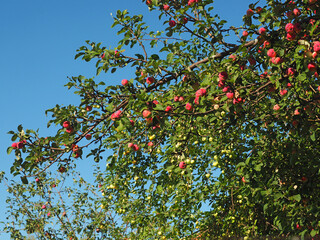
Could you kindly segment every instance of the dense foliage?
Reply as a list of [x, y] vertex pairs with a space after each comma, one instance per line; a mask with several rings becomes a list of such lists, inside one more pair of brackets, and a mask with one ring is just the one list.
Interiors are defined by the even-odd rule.
[[[20, 176], [22, 181], [5, 181], [12, 196], [8, 200], [8, 223], [5, 228], [13, 238], [22, 239], [27, 233], [36, 235], [38, 239], [151, 239], [209, 239], [213, 237], [250, 237], [254, 239], [261, 236], [285, 237], [297, 235], [313, 237], [319, 233], [320, 195], [319, 120], [320, 87], [318, 73], [320, 58], [319, 0], [269, 1], [265, 7], [252, 3], [243, 19], [243, 26], [229, 27], [215, 13], [213, 0], [146, 0], [146, 8], [159, 13], [159, 18], [165, 26], [163, 31], [150, 31], [142, 16], [132, 16], [126, 11], [117, 11], [113, 24], [124, 37], [114, 49], [107, 49], [99, 43], [89, 42], [78, 50], [77, 58], [96, 62], [97, 74], [106, 74], [106, 79], [117, 70], [128, 68], [133, 74], [114, 87], [82, 76], [70, 78], [66, 86], [75, 89], [81, 100], [78, 106], [57, 106], [47, 111], [52, 117], [48, 124], [59, 126], [55, 136], [41, 137], [34, 131], [18, 127], [18, 131], [11, 131], [13, 143], [7, 153], [13, 152], [16, 158], [11, 169], [13, 176]], [[89, 165], [95, 161], [95, 182], [90, 184], [73, 170], [81, 157]], [[136, 54], [125, 54], [130, 47]], [[114, 151], [111, 155], [105, 154], [107, 149]]]

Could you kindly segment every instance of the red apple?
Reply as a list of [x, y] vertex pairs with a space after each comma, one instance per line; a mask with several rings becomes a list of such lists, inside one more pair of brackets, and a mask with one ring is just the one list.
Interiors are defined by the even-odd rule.
[[276, 57], [277, 54], [276, 53], [274, 50], [275, 49], [270, 48], [272, 49], [270, 49], [267, 51], [267, 55], [272, 58], [275, 57]]
[[229, 99], [233, 99], [234, 95], [234, 93], [233, 92], [230, 92], [226, 93], [227, 98]]
[[185, 107], [187, 109], [185, 110], [191, 111], [192, 109], [192, 105], [189, 103], [187, 103]]
[[171, 106], [167, 106], [165, 110], [165, 112], [169, 112], [172, 111], [172, 107]]
[[202, 88], [198, 90], [197, 90], [195, 94], [197, 96], [195, 97], [205, 96], [206, 94], [206, 89]]
[[286, 94], [287, 94], [287, 90], [285, 89], [281, 89], [280, 91], [280, 95], [282, 95], [282, 96]]
[[301, 15], [301, 10], [299, 9], [294, 9], [293, 12], [294, 15], [297, 16]]
[[242, 36], [245, 37], [247, 37], [249, 34], [246, 30], [242, 32]]
[[259, 34], [261, 35], [265, 35], [266, 31], [267, 30], [263, 27], [259, 29]]
[[122, 85], [125, 86], [128, 84], [128, 80], [127, 79], [123, 79], [121, 82]]
[[169, 26], [172, 27], [176, 26], [176, 22], [174, 20], [170, 20], [169, 22]]
[[241, 181], [244, 183], [246, 183], [245, 177], [242, 177]]
[[71, 133], [75, 130], [71, 127], [70, 127], [66, 129], [67, 134], [68, 133]]
[[182, 161], [182, 162], [179, 163], [179, 168], [181, 169], [185, 169], [186, 167], [186, 163]]
[[63, 124], [64, 129], [65, 128], [69, 128], [71, 126], [69, 121], [64, 121]]
[[46, 209], [46, 205], [42, 205], [42, 209]]
[[133, 148], [134, 144], [132, 143], [128, 143], [128, 148]]
[[134, 151], [138, 151], [139, 150], [139, 146], [136, 144], [134, 144], [132, 148], [133, 148]]
[[310, 72], [316, 72], [317, 68], [317, 65], [314, 63], [312, 62], [308, 64], [308, 68]]
[[220, 81], [224, 81], [228, 79], [228, 73], [226, 72], [220, 72], [219, 75], [219, 79]]
[[247, 16], [251, 17], [254, 13], [255, 12], [251, 9], [248, 9], [246, 13], [247, 15]]
[[90, 134], [86, 134], [85, 138], [88, 140], [90, 140], [92, 137], [92, 135]]
[[151, 114], [151, 111], [150, 111], [146, 109], [144, 110], [143, 110], [142, 114], [144, 118], [148, 118]]
[[150, 85], [151, 84], [155, 82], [155, 79], [152, 77], [147, 77], [146, 79], [146, 83]]
[[275, 106], [274, 104], [273, 110], [277, 111], [280, 110], [280, 107], [277, 103]]
[[166, 4], [164, 6], [163, 4], [163, 9], [166, 11], [170, 10], [170, 6]]
[[[17, 143], [15, 142], [13, 143], [12, 143], [11, 147], [12, 145], [12, 148], [16, 149], [17, 147]], [[319, 87], [320, 87], [320, 86], [319, 85]]]
[[91, 111], [92, 110], [92, 106], [88, 106], [90, 105], [86, 106], [86, 111]]

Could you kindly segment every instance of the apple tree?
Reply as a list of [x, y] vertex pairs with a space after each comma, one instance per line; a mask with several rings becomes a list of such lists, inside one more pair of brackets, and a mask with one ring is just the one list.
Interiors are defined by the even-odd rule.
[[[78, 76], [70, 78], [66, 86], [79, 96], [79, 105], [56, 106], [46, 112], [52, 115], [48, 125], [58, 128], [55, 136], [42, 137], [36, 132], [19, 126], [17, 131], [11, 131], [13, 144], [8, 149], [8, 153], [14, 152], [15, 158], [11, 168], [12, 180], [6, 180], [11, 195], [8, 199], [8, 221], [5, 228], [13, 238], [21, 239], [27, 234], [36, 234], [39, 239], [206, 239], [217, 237], [247, 237], [255, 239], [268, 236], [282, 238], [297, 235], [309, 238], [319, 235], [320, 175], [319, 141], [320, 119], [320, 87], [318, 74], [320, 58], [319, 0], [277, 0], [251, 4], [239, 25], [230, 27], [216, 15], [213, 0], [146, 0], [146, 8], [159, 14], [159, 19], [164, 25], [163, 29], [150, 30], [142, 15], [131, 16], [127, 10], [117, 12], [113, 26], [124, 37], [112, 50], [89, 40], [86, 45], [79, 48], [76, 58], [96, 62], [97, 75], [104, 75], [105, 81], [98, 82], [93, 78]], [[87, 181], [75, 171], [80, 158], [94, 168], [94, 182]], [[116, 70], [131, 73], [117, 85], [109, 85], [107, 80]]]

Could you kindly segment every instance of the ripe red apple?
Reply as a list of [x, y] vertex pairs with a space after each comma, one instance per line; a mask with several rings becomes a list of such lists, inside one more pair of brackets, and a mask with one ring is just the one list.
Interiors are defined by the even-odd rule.
[[174, 20], [170, 20], [169, 22], [169, 26], [172, 27], [176, 26], [176, 22]]
[[182, 161], [182, 162], [179, 163], [179, 168], [181, 169], [185, 169], [186, 167], [186, 163]]
[[148, 118], [151, 114], [151, 111], [150, 111], [146, 109], [144, 110], [143, 110], [142, 114], [144, 118]]
[[114, 121], [120, 118], [122, 112], [123, 111], [119, 110], [117, 111], [112, 114], [111, 114], [110, 118], [112, 118], [110, 119]]
[[146, 79], [146, 83], [150, 85], [151, 84], [155, 82], [155, 79], [152, 77], [147, 77]]
[[233, 99], [234, 95], [234, 93], [233, 92], [230, 92], [226, 93], [227, 98], [229, 99]]
[[294, 15], [297, 16], [301, 15], [301, 10], [299, 9], [294, 9], [293, 12]]
[[247, 183], [246, 182], [244, 175], [241, 180], [243, 183]]
[[317, 68], [317, 65], [314, 63], [312, 62], [308, 64], [308, 68], [310, 72], [316, 72]]
[[267, 55], [272, 58], [275, 57], [276, 57], [277, 54], [276, 53], [272, 47], [271, 50], [270, 48], [267, 52]]
[[122, 85], [125, 86], [128, 84], [128, 80], [127, 79], [123, 79], [121, 82]]
[[63, 124], [64, 129], [65, 128], [69, 128], [71, 126], [69, 121], [64, 121]]
[[249, 34], [246, 30], [242, 32], [242, 36], [245, 37], [247, 37]]
[[139, 150], [139, 146], [136, 144], [134, 144], [132, 148], [133, 148], [134, 151], [138, 151]]
[[256, 10], [257, 13], [259, 13], [263, 10], [262, 7], [257, 7]]
[[295, 33], [295, 29], [294, 24], [290, 23], [286, 24], [285, 28], [286, 32], [290, 34], [294, 34]]
[[280, 107], [277, 103], [275, 106], [274, 104], [273, 110], [277, 111], [280, 110]]
[[286, 94], [287, 94], [287, 90], [285, 89], [281, 89], [280, 91], [280, 95], [282, 95], [282, 96]]
[[128, 148], [133, 148], [134, 144], [132, 143], [128, 143]]
[[247, 15], [247, 16], [251, 17], [254, 13], [255, 12], [251, 9], [248, 9], [246, 13]]
[[36, 178], [35, 181], [38, 182], [40, 181], [39, 178]]
[[265, 35], [266, 31], [267, 30], [263, 27], [259, 29], [259, 34], [261, 35]]
[[151, 147], [154, 145], [153, 142], [148, 142], [148, 146]]
[[92, 110], [92, 106], [88, 105], [87, 107], [86, 105], [86, 111], [88, 111], [88, 112]]
[[90, 140], [92, 137], [92, 135], [90, 134], [86, 134], [85, 138], [88, 140]]
[[49, 212], [48, 211], [47, 216], [50, 217], [51, 213]]
[[42, 209], [46, 209], [46, 205], [42, 205]]
[[167, 106], [165, 110], [165, 112], [169, 112], [172, 111], [172, 107], [171, 106]]
[[287, 73], [289, 76], [294, 76], [295, 74], [295, 69], [293, 68], [288, 68]]
[[220, 72], [219, 75], [219, 79], [220, 81], [224, 81], [228, 79], [228, 73], [226, 72]]
[[191, 111], [192, 109], [192, 105], [189, 103], [187, 103], [185, 107], [187, 109], [185, 110]]
[[164, 6], [163, 4], [163, 9], [166, 11], [170, 10], [170, 6], [166, 4]]
[[197, 96], [195, 97], [205, 96], [207, 92], [206, 93], [206, 89], [202, 88], [198, 90], [197, 90], [195, 94]]
[[74, 129], [71, 127], [67, 128], [66, 127], [66, 132], [69, 133], [73, 133]]
[[[17, 143], [15, 142], [13, 143], [12, 143], [11, 147], [12, 145], [12, 148], [16, 149], [17, 147]], [[320, 87], [320, 86], [319, 85], [319, 87]]]

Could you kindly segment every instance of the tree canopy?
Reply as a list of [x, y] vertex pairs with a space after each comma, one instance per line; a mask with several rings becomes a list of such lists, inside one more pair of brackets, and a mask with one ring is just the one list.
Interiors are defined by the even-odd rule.
[[[164, 25], [164, 29], [154, 30], [143, 19], [142, 15], [131, 16], [127, 10], [117, 12], [113, 26], [123, 38], [113, 49], [108, 49], [100, 43], [89, 41], [79, 49], [75, 58], [96, 62], [97, 75], [103, 75], [107, 80], [101, 82], [82, 76], [71, 77], [65, 86], [79, 96], [79, 105], [56, 106], [46, 112], [52, 117], [47, 126], [58, 128], [55, 136], [39, 136], [38, 132], [19, 126], [17, 131], [11, 131], [13, 144], [8, 149], [8, 154], [12, 153], [16, 156], [11, 168], [11, 180], [5, 180], [11, 195], [8, 199], [8, 222], [15, 222], [4, 226], [13, 239], [22, 239], [29, 234], [35, 234], [38, 239], [200, 239], [242, 237], [253, 239], [266, 236], [282, 238], [297, 235], [309, 238], [319, 235], [320, 193], [320, 160], [319, 156], [320, 88], [318, 70], [320, 47], [319, 37], [320, 29], [319, 0], [268, 0], [266, 6], [252, 3], [243, 17], [243, 23], [231, 27], [215, 13], [213, 0], [146, 0], [146, 8], [159, 14], [159, 19]], [[80, 158], [94, 168], [94, 182], [89, 182], [76, 172], [76, 165]], [[122, 69], [132, 73], [131, 78], [123, 79], [119, 85], [108, 85], [107, 78], [113, 73]], [[105, 150], [112, 150], [113, 154], [107, 155]]]

